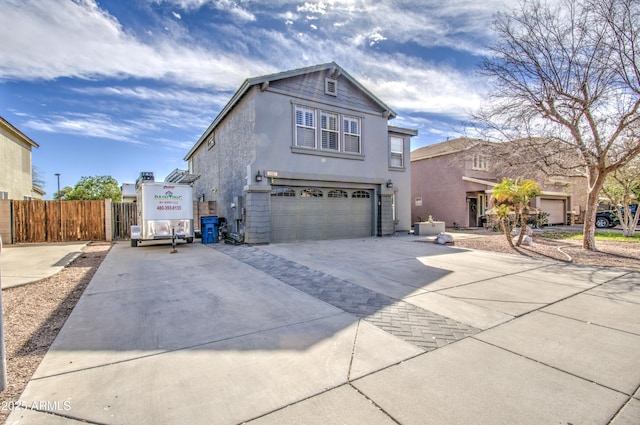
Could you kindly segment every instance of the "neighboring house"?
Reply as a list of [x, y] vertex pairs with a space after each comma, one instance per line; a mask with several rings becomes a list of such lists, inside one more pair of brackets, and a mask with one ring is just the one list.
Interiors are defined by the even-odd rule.
[[[426, 221], [430, 215], [435, 220], [444, 221], [447, 227], [480, 227], [484, 225], [493, 187], [505, 177], [516, 178], [521, 176], [511, 171], [507, 172], [487, 153], [492, 149], [484, 149], [491, 143], [467, 138], [459, 138], [440, 143], [423, 147], [411, 152], [412, 195], [412, 221]], [[540, 195], [530, 204], [533, 208], [548, 213], [548, 224], [564, 224], [576, 222], [584, 214], [586, 203], [586, 179], [577, 177], [545, 177], [541, 172], [534, 178], [543, 189]]]
[[135, 183], [123, 183], [121, 186], [122, 198], [122, 202], [136, 202], [137, 200], [137, 196], [136, 187]]
[[28, 200], [33, 199], [41, 199], [46, 192], [40, 188], [33, 185], [32, 178], [32, 149], [40, 146], [2, 117], [0, 117], [0, 158], [2, 158], [2, 167], [0, 167], [0, 199]]
[[397, 231], [410, 229], [410, 140], [418, 131], [388, 125], [388, 120], [396, 116], [392, 110], [334, 62], [246, 80], [184, 158], [189, 163], [189, 172], [197, 177], [194, 183], [194, 197], [202, 201], [216, 201], [218, 215], [226, 218], [231, 232], [244, 235], [244, 242], [251, 244], [303, 240], [345, 238], [390, 235]]

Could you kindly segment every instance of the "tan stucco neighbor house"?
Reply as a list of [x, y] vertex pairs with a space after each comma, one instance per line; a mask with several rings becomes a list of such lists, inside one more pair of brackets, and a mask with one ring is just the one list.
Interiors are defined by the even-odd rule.
[[0, 167], [0, 199], [28, 200], [29, 199], [41, 199], [45, 193], [42, 189], [32, 184], [32, 149], [40, 146], [2, 117], [0, 117], [0, 157], [2, 160], [2, 167]]
[[[490, 209], [489, 203], [492, 193], [492, 188], [505, 177], [513, 178], [522, 177], [513, 171], [505, 172], [487, 153], [492, 149], [483, 149], [489, 142], [463, 137], [419, 148], [411, 152], [412, 200], [411, 214], [413, 222], [426, 221], [430, 215], [433, 220], [444, 221], [447, 227], [481, 227], [486, 224], [486, 211]], [[565, 224], [577, 222], [584, 214], [586, 203], [586, 179], [579, 177], [546, 177], [541, 172], [534, 178], [543, 189], [541, 195], [531, 202], [531, 207], [549, 214], [548, 224]]]
[[418, 131], [388, 125], [388, 121], [396, 116], [395, 112], [336, 63], [324, 64], [247, 79], [186, 155], [190, 173], [197, 177], [193, 184], [194, 197], [202, 201], [216, 201], [218, 215], [226, 218], [231, 232], [241, 235], [243, 241], [250, 244], [390, 235], [397, 231], [408, 231], [411, 227], [410, 207], [411, 201], [410, 140]]

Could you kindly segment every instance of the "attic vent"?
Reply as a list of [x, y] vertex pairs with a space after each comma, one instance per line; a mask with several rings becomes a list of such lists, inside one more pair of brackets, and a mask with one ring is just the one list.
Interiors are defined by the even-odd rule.
[[337, 96], [337, 80], [329, 78], [325, 78], [325, 94], [333, 96]]

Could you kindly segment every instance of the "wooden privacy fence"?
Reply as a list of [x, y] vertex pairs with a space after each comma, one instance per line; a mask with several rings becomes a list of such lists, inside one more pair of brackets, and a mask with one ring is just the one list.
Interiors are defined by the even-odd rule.
[[129, 240], [131, 237], [131, 225], [137, 225], [137, 212], [136, 203], [130, 202], [124, 202], [120, 203], [112, 203], [112, 208], [111, 219], [113, 240]]
[[12, 200], [11, 204], [12, 222], [12, 243], [35, 242], [59, 242], [83, 240], [105, 240], [105, 204], [104, 200], [88, 201], [50, 201], [32, 200], [26, 201]]
[[[0, 235], [5, 243], [63, 242], [67, 241], [112, 240], [130, 240], [130, 231], [131, 225], [138, 225], [137, 208], [137, 203], [113, 203], [109, 200], [82, 201], [0, 200]], [[210, 215], [216, 215], [216, 201], [202, 202], [194, 201], [194, 227], [197, 232], [200, 228], [200, 217]]]

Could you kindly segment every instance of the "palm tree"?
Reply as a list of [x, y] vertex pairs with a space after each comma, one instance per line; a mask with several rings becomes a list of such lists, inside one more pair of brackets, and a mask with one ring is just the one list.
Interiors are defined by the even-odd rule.
[[525, 214], [528, 209], [528, 205], [531, 200], [540, 194], [541, 189], [535, 180], [515, 178], [515, 180], [503, 178], [502, 182], [493, 187], [493, 203], [496, 207], [495, 211], [502, 224], [505, 235], [509, 242], [510, 246], [514, 246], [510, 233], [510, 227], [508, 224], [508, 216], [514, 212], [514, 225], [520, 227], [520, 234], [516, 246], [521, 246], [524, 237], [526, 226]]

